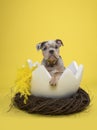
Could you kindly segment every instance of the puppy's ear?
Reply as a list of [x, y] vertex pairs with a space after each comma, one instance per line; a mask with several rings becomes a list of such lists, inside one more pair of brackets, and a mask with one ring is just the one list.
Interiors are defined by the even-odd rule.
[[41, 49], [41, 43], [40, 43], [36, 45], [36, 49], [39, 50]]
[[45, 42], [42, 42], [36, 45], [37, 50], [43, 49], [42, 48], [47, 41], [43, 41]]
[[62, 41], [59, 39], [57, 39], [55, 40], [59, 47], [62, 46], [64, 46]]

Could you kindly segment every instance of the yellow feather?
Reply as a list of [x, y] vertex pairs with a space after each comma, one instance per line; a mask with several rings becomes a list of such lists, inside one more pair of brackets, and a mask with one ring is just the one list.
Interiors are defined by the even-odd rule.
[[28, 98], [29, 95], [31, 95], [30, 88], [31, 87], [30, 84], [32, 77], [32, 72], [38, 67], [36, 66], [35, 66], [31, 68], [30, 68], [28, 64], [26, 63], [23, 67], [18, 70], [16, 79], [15, 83], [14, 92], [14, 96], [16, 93], [20, 93], [22, 97], [23, 95], [24, 97], [24, 101], [25, 105]]

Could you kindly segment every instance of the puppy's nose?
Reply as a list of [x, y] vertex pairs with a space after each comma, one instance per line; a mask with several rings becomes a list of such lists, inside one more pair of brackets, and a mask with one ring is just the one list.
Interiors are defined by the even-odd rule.
[[54, 53], [54, 50], [50, 50], [49, 53], [52, 54]]

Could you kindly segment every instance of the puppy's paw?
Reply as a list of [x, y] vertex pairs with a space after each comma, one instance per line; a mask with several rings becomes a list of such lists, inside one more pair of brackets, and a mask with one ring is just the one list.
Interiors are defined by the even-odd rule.
[[53, 78], [52, 78], [49, 83], [51, 86], [56, 86], [57, 85], [57, 81]]

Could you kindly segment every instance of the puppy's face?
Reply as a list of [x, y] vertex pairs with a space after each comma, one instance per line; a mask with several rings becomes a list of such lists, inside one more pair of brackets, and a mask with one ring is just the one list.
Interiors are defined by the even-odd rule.
[[63, 44], [61, 40], [57, 39], [58, 40], [51, 40], [43, 42], [38, 44], [37, 47], [38, 50], [41, 49], [45, 60], [49, 60], [50, 62], [54, 62], [53, 61], [58, 59], [59, 57], [59, 49]]

